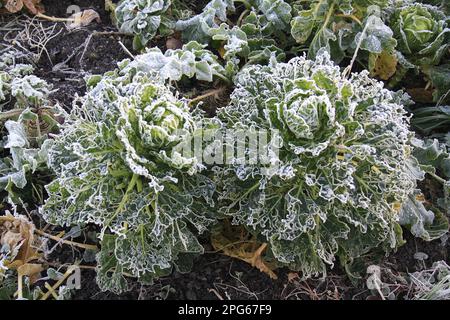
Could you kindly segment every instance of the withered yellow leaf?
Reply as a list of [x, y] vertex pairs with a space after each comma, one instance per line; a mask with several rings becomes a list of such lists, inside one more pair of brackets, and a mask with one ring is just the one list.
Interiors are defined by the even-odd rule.
[[36, 239], [34, 235], [35, 225], [24, 216], [15, 216], [8, 214], [0, 217], [0, 246], [8, 245], [10, 252], [14, 253], [7, 267], [13, 269], [17, 269], [21, 266], [39, 258], [40, 256], [36, 248], [40, 247], [40, 240]]
[[397, 69], [398, 60], [395, 53], [390, 53], [384, 50], [381, 54], [374, 56], [373, 54], [371, 57], [371, 76], [380, 78], [382, 80], [387, 80], [391, 78], [395, 73]]
[[40, 264], [26, 263], [17, 268], [17, 271], [19, 275], [24, 276], [28, 276], [30, 279], [30, 283], [32, 284], [36, 282], [39, 277], [40, 273], [44, 270], [43, 266]]
[[216, 232], [211, 235], [211, 243], [214, 249], [218, 251], [222, 251], [225, 255], [242, 260], [257, 268], [262, 272], [266, 273], [271, 279], [277, 279], [277, 276], [273, 270], [276, 266], [272, 263], [266, 261], [263, 255], [267, 247], [267, 243], [261, 243], [249, 235], [249, 233], [243, 228], [234, 226], [229, 228], [228, 232]]

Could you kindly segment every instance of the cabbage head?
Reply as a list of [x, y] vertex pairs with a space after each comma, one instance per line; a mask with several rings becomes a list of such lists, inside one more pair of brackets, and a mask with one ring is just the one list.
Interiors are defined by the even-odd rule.
[[[417, 180], [423, 179], [424, 175], [412, 153], [413, 147], [411, 140], [414, 135], [409, 128], [409, 118], [404, 108], [408, 98], [401, 93], [394, 93], [384, 88], [382, 83], [370, 78], [367, 71], [352, 74], [348, 79], [330, 60], [328, 53], [321, 51], [314, 62], [301, 56], [286, 63], [274, 63], [268, 66], [250, 66], [242, 70], [236, 78], [236, 86], [228, 106], [218, 111], [218, 116], [225, 129], [246, 132], [265, 130], [271, 137], [270, 151], [260, 158], [271, 157], [266, 165], [244, 161], [237, 156], [228, 166], [217, 166], [214, 170], [216, 175], [220, 213], [234, 224], [244, 226], [261, 241], [269, 244], [270, 252], [280, 265], [301, 271], [305, 278], [325, 273], [327, 266], [333, 266], [337, 257], [345, 264], [375, 248], [391, 251], [403, 243], [400, 220], [423, 231], [434, 222], [433, 213], [424, 209], [419, 212], [415, 194]], [[245, 156], [249, 159], [252, 155], [250, 146]], [[443, 225], [441, 235], [449, 225]]]

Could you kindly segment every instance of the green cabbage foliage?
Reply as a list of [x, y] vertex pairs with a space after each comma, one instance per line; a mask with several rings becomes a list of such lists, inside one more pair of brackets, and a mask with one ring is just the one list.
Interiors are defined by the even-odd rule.
[[164, 53], [157, 47], [146, 50], [146, 53], [138, 56], [132, 61], [128, 59], [121, 62], [119, 67], [120, 73], [126, 75], [131, 72], [134, 73], [141, 71], [147, 73], [157, 73], [159, 78], [172, 81], [179, 81], [183, 77], [194, 78], [200, 81], [212, 82], [214, 78], [219, 78], [229, 83], [232, 74], [231, 70], [225, 69], [219, 62], [218, 57], [209, 50], [205, 46], [194, 41], [191, 41], [179, 49], [174, 50], [170, 49]]
[[[218, 110], [218, 117], [226, 128], [246, 132], [258, 129], [279, 133], [278, 142], [273, 143], [267, 154], [267, 165], [244, 163], [237, 157], [233, 165], [214, 168], [220, 212], [225, 217], [231, 217], [233, 224], [242, 225], [269, 245], [272, 254], [280, 264], [302, 272], [304, 278], [326, 272], [326, 265], [333, 266], [337, 256], [344, 264], [376, 247], [390, 251], [402, 244], [400, 219], [420, 221], [425, 229], [435, 223], [433, 213], [420, 211], [405, 205], [416, 191], [416, 181], [424, 178], [424, 173], [413, 156], [412, 133], [409, 129], [409, 119], [403, 106], [408, 101], [404, 95], [384, 89], [382, 83], [370, 78], [367, 71], [352, 74], [350, 78], [344, 77], [339, 68], [332, 63], [328, 53], [322, 50], [314, 62], [301, 56], [286, 63], [277, 63], [267, 66], [248, 66], [236, 76], [236, 86], [228, 106]], [[446, 233], [445, 224], [441, 226], [433, 235]], [[247, 150], [246, 158], [252, 157], [251, 150]]]
[[444, 214], [450, 214], [450, 133], [448, 133], [440, 140], [445, 140], [441, 143], [438, 139], [428, 139], [424, 141], [420, 140], [415, 140], [415, 146], [414, 155], [418, 160], [424, 171], [428, 173], [442, 185], [442, 197], [436, 201], [438, 207], [435, 209], [442, 210]]
[[16, 63], [14, 51], [4, 54], [0, 59], [0, 132], [2, 136], [0, 142], [0, 191], [6, 191], [11, 201], [18, 203], [32, 201], [43, 202], [42, 186], [46, 183], [40, 177], [48, 174], [46, 163], [47, 158], [46, 154], [49, 144], [48, 135], [56, 130], [57, 126], [56, 115], [62, 112], [58, 106], [50, 103], [48, 96], [52, 92], [51, 86], [41, 79], [31, 74], [34, 70], [31, 65]]
[[450, 128], [450, 106], [438, 106], [436, 107], [421, 107], [415, 110], [412, 120], [412, 124], [419, 130], [427, 135], [434, 131], [441, 131]]
[[28, 64], [22, 64], [17, 62], [15, 57], [17, 53], [11, 52], [6, 52], [0, 58], [0, 111], [2, 111], [4, 106], [9, 103], [16, 104], [17, 108], [35, 105], [44, 104], [48, 99], [48, 97], [51, 92], [51, 86], [49, 85], [43, 80], [33, 75], [34, 68]]
[[[141, 1], [143, 8], [136, 9], [135, 1], [123, 1], [116, 11], [121, 28], [124, 32], [135, 34], [135, 48], [142, 49], [156, 33], [156, 27], [152, 27], [153, 33], [146, 32], [151, 36], [142, 34], [143, 30], [135, 30], [129, 26], [139, 25], [136, 16], [142, 16], [141, 12], [151, 12], [152, 16], [147, 17], [141, 24], [147, 27], [155, 25], [146, 20], [153, 19], [159, 23], [165, 22], [165, 29], [173, 29], [181, 32], [183, 41], [187, 43], [193, 41], [206, 45], [212, 43], [215, 48], [222, 46], [225, 52], [223, 56], [227, 63], [227, 69], [234, 73], [238, 72], [240, 62], [252, 63], [267, 62], [274, 53], [280, 61], [285, 57], [282, 48], [290, 42], [289, 34], [292, 8], [288, 3], [282, 0], [273, 1], [261, 0], [253, 0], [245, 3], [246, 9], [242, 14], [242, 18], [237, 25], [231, 27], [228, 23], [229, 14], [237, 11], [233, 0], [212, 0], [206, 4], [201, 13], [192, 16], [187, 19], [183, 18], [179, 10], [171, 10], [171, 15], [159, 0], [154, 6], [154, 1], [149, 2]], [[118, 13], [129, 7], [131, 17], [125, 24], [123, 17]], [[164, 7], [164, 12], [151, 10], [153, 6], [160, 8]], [[142, 44], [142, 38], [145, 38], [146, 42]]]
[[169, 30], [172, 24], [171, 20], [166, 12], [171, 7], [171, 0], [122, 0], [116, 8], [115, 13], [118, 26], [121, 32], [132, 34], [134, 35], [133, 44], [134, 49], [139, 50], [144, 48], [147, 44], [156, 34], [159, 30], [164, 29]]
[[217, 21], [224, 22], [226, 21], [228, 12], [233, 12], [235, 9], [233, 0], [213, 0], [206, 4], [201, 13], [186, 20], [180, 20], [176, 22], [175, 29], [182, 32], [182, 37], [185, 42], [196, 41], [200, 43], [208, 43], [210, 40], [209, 30], [212, 28], [217, 27]]
[[383, 52], [392, 52], [396, 44], [392, 31], [384, 22], [384, 10], [389, 4], [389, 0], [316, 0], [295, 6], [295, 13], [291, 23], [291, 32], [293, 37], [299, 44], [307, 46], [309, 58], [313, 59], [322, 48], [326, 48], [336, 62], [340, 62], [344, 57], [353, 55], [355, 51], [362, 50], [367, 61], [369, 55], [377, 56]]
[[446, 0], [420, 0], [419, 2], [421, 3], [435, 6], [439, 8], [448, 15], [450, 15], [450, 3]]
[[253, 8], [248, 15], [243, 18], [240, 26], [233, 26], [232, 28], [227, 24], [223, 23], [216, 28], [211, 28], [209, 31], [212, 41], [212, 46], [222, 46], [224, 50], [223, 57], [226, 62], [226, 70], [233, 70], [233, 73], [237, 73], [242, 65], [242, 62], [249, 64], [267, 63], [274, 55], [279, 62], [285, 60], [285, 52], [283, 49], [287, 45], [282, 43], [286, 41], [286, 35], [281, 29], [276, 29], [271, 21], [263, 14], [259, 13]]
[[434, 89], [433, 96], [433, 100], [439, 104], [448, 101], [450, 72], [448, 64], [439, 65], [445, 58], [448, 53], [450, 36], [449, 30], [448, 18], [440, 8], [426, 4], [405, 2], [404, 5], [397, 7], [392, 14], [390, 18], [390, 24], [393, 28], [395, 37], [398, 42], [396, 55], [399, 63], [396, 74], [391, 81], [391, 86], [405, 78], [409, 71], [413, 71], [416, 73], [422, 72], [433, 85]]
[[283, 31], [288, 29], [292, 17], [291, 13], [292, 9], [290, 5], [286, 2], [282, 0], [251, 0], [250, 3], [252, 7], [257, 9], [267, 20], [275, 30]]
[[182, 36], [185, 41], [193, 40], [207, 44], [211, 42], [216, 47], [222, 44], [225, 52], [223, 57], [227, 62], [229, 69], [234, 69], [236, 73], [241, 61], [252, 63], [267, 62], [273, 53], [281, 60], [284, 56], [284, 52], [279, 47], [286, 43], [289, 35], [292, 8], [286, 1], [280, 0], [273, 1], [263, 0], [255, 0], [244, 2], [246, 9], [242, 14], [242, 19], [235, 25], [231, 27], [227, 22], [227, 13], [236, 11], [233, 1], [227, 0], [214, 0], [206, 5], [202, 13], [187, 20], [181, 20], [176, 23], [176, 29], [182, 31]]
[[434, 88], [433, 95], [433, 100], [436, 101], [438, 106], [446, 103], [450, 103], [450, 64], [448, 63], [446, 64], [441, 64], [436, 66], [432, 66], [426, 69], [425, 71], [432, 83]]
[[406, 59], [414, 65], [424, 67], [438, 64], [449, 47], [448, 41], [446, 41], [446, 35], [450, 30], [447, 25], [445, 14], [435, 7], [418, 3], [411, 4], [398, 8], [391, 19], [391, 23], [395, 36], [398, 41], [398, 49]]
[[98, 255], [97, 282], [102, 289], [120, 292], [127, 289], [124, 273], [130, 274], [145, 282], [169, 272], [174, 264], [180, 271], [187, 271], [192, 260], [190, 256], [204, 252], [196, 236], [205, 230], [214, 220], [211, 213], [213, 186], [212, 181], [200, 173], [201, 167], [195, 158], [184, 156], [177, 146], [196, 130], [196, 119], [190, 112], [186, 101], [178, 98], [155, 72], [147, 72], [130, 68], [128, 74], [117, 70], [100, 77], [94, 77], [88, 80], [88, 91], [85, 96], [78, 98], [49, 151], [48, 163], [58, 177], [46, 186], [49, 197], [39, 211], [48, 223], [66, 226], [93, 223], [101, 228], [100, 238], [102, 248]]

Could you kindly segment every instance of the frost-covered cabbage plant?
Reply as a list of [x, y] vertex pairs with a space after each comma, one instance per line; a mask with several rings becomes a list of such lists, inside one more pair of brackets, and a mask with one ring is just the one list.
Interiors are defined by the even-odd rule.
[[122, 0], [116, 8], [115, 13], [118, 25], [120, 31], [134, 35], [133, 46], [136, 49], [143, 49], [147, 44], [156, 34], [160, 28], [164, 28], [168, 29], [171, 25], [171, 21], [165, 13], [171, 7], [171, 0]]
[[175, 29], [182, 32], [182, 37], [184, 41], [197, 41], [201, 43], [208, 43], [210, 39], [209, 32], [210, 29], [217, 26], [217, 22], [223, 22], [227, 21], [227, 13], [235, 11], [234, 0], [212, 0], [206, 4], [201, 13], [185, 20], [180, 20], [175, 23]]
[[51, 92], [51, 87], [43, 80], [33, 75], [34, 68], [31, 65], [18, 63], [15, 58], [16, 54], [15, 52], [6, 52], [0, 58], [0, 111], [3, 111], [5, 104], [14, 104], [16, 101], [16, 107], [26, 107], [31, 105], [44, 104], [48, 98], [48, 96]]
[[438, 64], [443, 55], [445, 54], [449, 46], [446, 40], [446, 35], [450, 30], [447, 25], [447, 18], [444, 13], [434, 6], [417, 3], [415, 4], [408, 4], [395, 10], [391, 23], [396, 37], [398, 41], [398, 49], [410, 63], [417, 66], [424, 67]]
[[183, 156], [176, 147], [196, 130], [196, 119], [191, 115], [186, 101], [176, 97], [156, 74], [128, 69], [129, 73], [111, 72], [101, 77], [94, 77], [88, 80], [88, 92], [74, 103], [73, 110], [63, 125], [49, 152], [49, 165], [58, 177], [46, 187], [49, 197], [40, 211], [45, 220], [50, 223], [65, 226], [92, 223], [100, 227], [101, 250], [98, 256], [97, 282], [102, 289], [120, 292], [127, 288], [124, 272], [146, 282], [157, 276], [170, 272], [174, 263], [180, 271], [188, 270], [192, 255], [203, 252], [203, 248], [197, 240], [196, 235], [204, 231], [212, 221], [210, 210], [213, 203], [211, 197], [215, 189], [210, 179], [199, 173], [201, 167], [195, 158]]
[[[10, 52], [2, 55], [0, 59], [0, 132], [1, 136], [0, 143], [0, 191], [7, 191], [10, 198], [13, 202], [18, 202], [20, 196], [15, 192], [21, 188], [20, 200], [25, 201], [33, 199], [42, 204], [42, 185], [46, 183], [41, 179], [41, 175], [47, 175], [46, 158], [46, 151], [49, 145], [48, 134], [56, 130], [56, 114], [60, 112], [59, 107], [50, 103], [48, 96], [51, 92], [51, 86], [43, 80], [31, 74], [33, 70], [33, 66], [26, 64], [20, 64], [15, 61], [16, 53]], [[22, 189], [27, 186], [26, 190]]]
[[[343, 58], [351, 56], [360, 50], [359, 56], [365, 61], [369, 60], [376, 60], [381, 54], [390, 55], [396, 45], [392, 30], [384, 22], [384, 10], [391, 5], [391, 1], [387, 0], [314, 0], [302, 2], [295, 6], [294, 17], [291, 22], [291, 34], [299, 44], [308, 46], [308, 58], [314, 58], [321, 48], [326, 48], [336, 62], [341, 62]], [[374, 67], [369, 65], [370, 70]]]
[[[415, 229], [428, 228], [433, 222], [433, 213], [426, 211], [426, 219], [412, 219], [424, 213], [414, 209], [414, 205], [421, 197], [415, 198], [416, 180], [424, 178], [424, 172], [419, 169], [417, 160], [410, 155], [413, 148], [410, 142], [413, 134], [409, 129], [409, 120], [403, 107], [407, 97], [383, 88], [383, 84], [369, 77], [367, 71], [352, 74], [350, 78], [344, 77], [339, 68], [331, 62], [328, 53], [321, 51], [314, 62], [303, 57], [295, 58], [288, 62], [264, 66], [251, 66], [242, 70], [236, 77], [236, 86], [228, 106], [218, 111], [218, 116], [227, 128], [249, 132], [255, 129], [278, 130], [280, 136], [278, 157], [273, 153], [270, 166], [244, 164], [238, 162], [234, 165], [215, 168], [221, 213], [231, 218], [233, 224], [242, 225], [268, 243], [272, 254], [281, 264], [302, 272], [304, 277], [324, 273], [327, 265], [333, 266], [336, 257], [346, 263], [376, 247], [389, 251], [402, 244], [402, 230], [399, 224], [400, 216], [405, 215], [404, 220], [415, 224]], [[402, 208], [408, 202], [406, 213]], [[446, 231], [445, 223], [440, 234]]]
[[411, 70], [423, 72], [431, 81], [435, 88], [434, 97], [435, 102], [446, 98], [449, 89], [450, 69], [448, 64], [438, 65], [444, 61], [449, 49], [450, 31], [449, 17], [439, 8], [431, 5], [419, 3], [407, 3], [395, 9], [390, 19], [390, 24], [394, 32], [394, 35], [398, 42], [397, 51], [398, 60], [400, 65], [394, 78], [394, 83], [402, 78]]
[[212, 82], [215, 77], [223, 80], [228, 83], [234, 74], [234, 69], [226, 69], [220, 64], [217, 56], [213, 54], [210, 50], [206, 49], [206, 45], [202, 45], [195, 41], [191, 41], [183, 46], [181, 49], [169, 49], [164, 53], [157, 47], [147, 49], [145, 53], [135, 57], [133, 61], [126, 59], [120, 63], [120, 74], [125, 75], [131, 72], [135, 73], [139, 71], [157, 74], [159, 78], [172, 81], [179, 81], [183, 77], [194, 78], [200, 81], [205, 81]]
[[[211, 43], [213, 47], [218, 48], [228, 65], [228, 68], [237, 69], [240, 62], [253, 63], [267, 62], [273, 53], [281, 60], [285, 55], [284, 49], [289, 41], [287, 40], [290, 29], [291, 13], [292, 8], [288, 3], [282, 0], [256, 0], [244, 1], [222, 0], [212, 0], [206, 5], [201, 13], [186, 20], [176, 21], [175, 28], [182, 32], [183, 41], [197, 41], [201, 43]], [[230, 26], [229, 21], [229, 13], [238, 13], [242, 3], [244, 8], [236, 25]], [[243, 2], [235, 5], [234, 3]]]

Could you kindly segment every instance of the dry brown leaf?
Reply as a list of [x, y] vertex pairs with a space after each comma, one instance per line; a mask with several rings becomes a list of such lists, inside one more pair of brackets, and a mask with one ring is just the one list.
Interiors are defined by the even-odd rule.
[[258, 268], [261, 272], [268, 274], [270, 278], [275, 280], [278, 279], [277, 275], [275, 274], [273, 270], [272, 271], [273, 266], [269, 266], [269, 265], [265, 260], [264, 262], [263, 253], [267, 247], [267, 243], [263, 243], [252, 255], [251, 258], [246, 259], [242, 259], [245, 261], [250, 264], [254, 267]]
[[41, 12], [43, 12], [42, 6], [40, 6], [40, 4], [41, 0], [7, 0], [5, 5], [5, 9], [9, 12], [12, 13], [16, 13], [23, 9], [25, 7], [33, 14], [35, 15]]
[[299, 274], [294, 272], [290, 272], [289, 274], [288, 272], [288, 282], [291, 282], [296, 279], [299, 279]]
[[17, 254], [13, 258], [6, 266], [7, 268], [14, 269], [18, 269], [19, 267], [39, 258], [41, 255], [37, 252], [37, 248], [41, 246], [40, 239], [35, 238], [34, 233], [35, 227], [33, 223], [28, 220], [25, 216], [14, 216], [8, 213], [4, 216], [0, 216], [0, 247], [6, 244], [9, 246], [11, 253], [17, 250]]
[[224, 57], [226, 53], [226, 51], [223, 45], [221, 46], [217, 49], [218, 52], [221, 57], [221, 58], [225, 58]]
[[8, 230], [2, 236], [0, 240], [0, 242], [2, 245], [7, 244], [9, 247], [14, 249], [19, 247], [21, 245], [21, 241], [23, 240], [22, 236], [18, 233]]
[[233, 226], [227, 230], [226, 235], [222, 232], [213, 233], [211, 237], [211, 243], [215, 250], [222, 251], [225, 255], [242, 260], [257, 268], [262, 272], [266, 273], [270, 278], [274, 279], [278, 278], [274, 271], [275, 267], [273, 263], [266, 261], [263, 255], [267, 247], [267, 243], [261, 243], [252, 238], [244, 228]]
[[92, 9], [88, 9], [74, 14], [68, 19], [72, 19], [75, 20], [67, 25], [68, 29], [75, 29], [83, 27], [88, 25], [94, 21], [94, 20], [98, 23], [102, 22], [101, 21], [99, 14], [94, 10]]
[[11, 13], [15, 13], [20, 11], [21, 9], [22, 11], [23, 5], [24, 5], [22, 0], [7, 0], [5, 6], [6, 10]]
[[39, 5], [39, 3], [42, 1], [40, 0], [23, 0], [23, 3], [28, 10], [33, 14], [35, 15], [42, 11], [42, 9]]
[[40, 271], [41, 273], [44, 269], [42, 265], [42, 264], [27, 263], [22, 265], [17, 268], [18, 275], [23, 276], [28, 276], [30, 279], [30, 283], [33, 284], [39, 279]]

